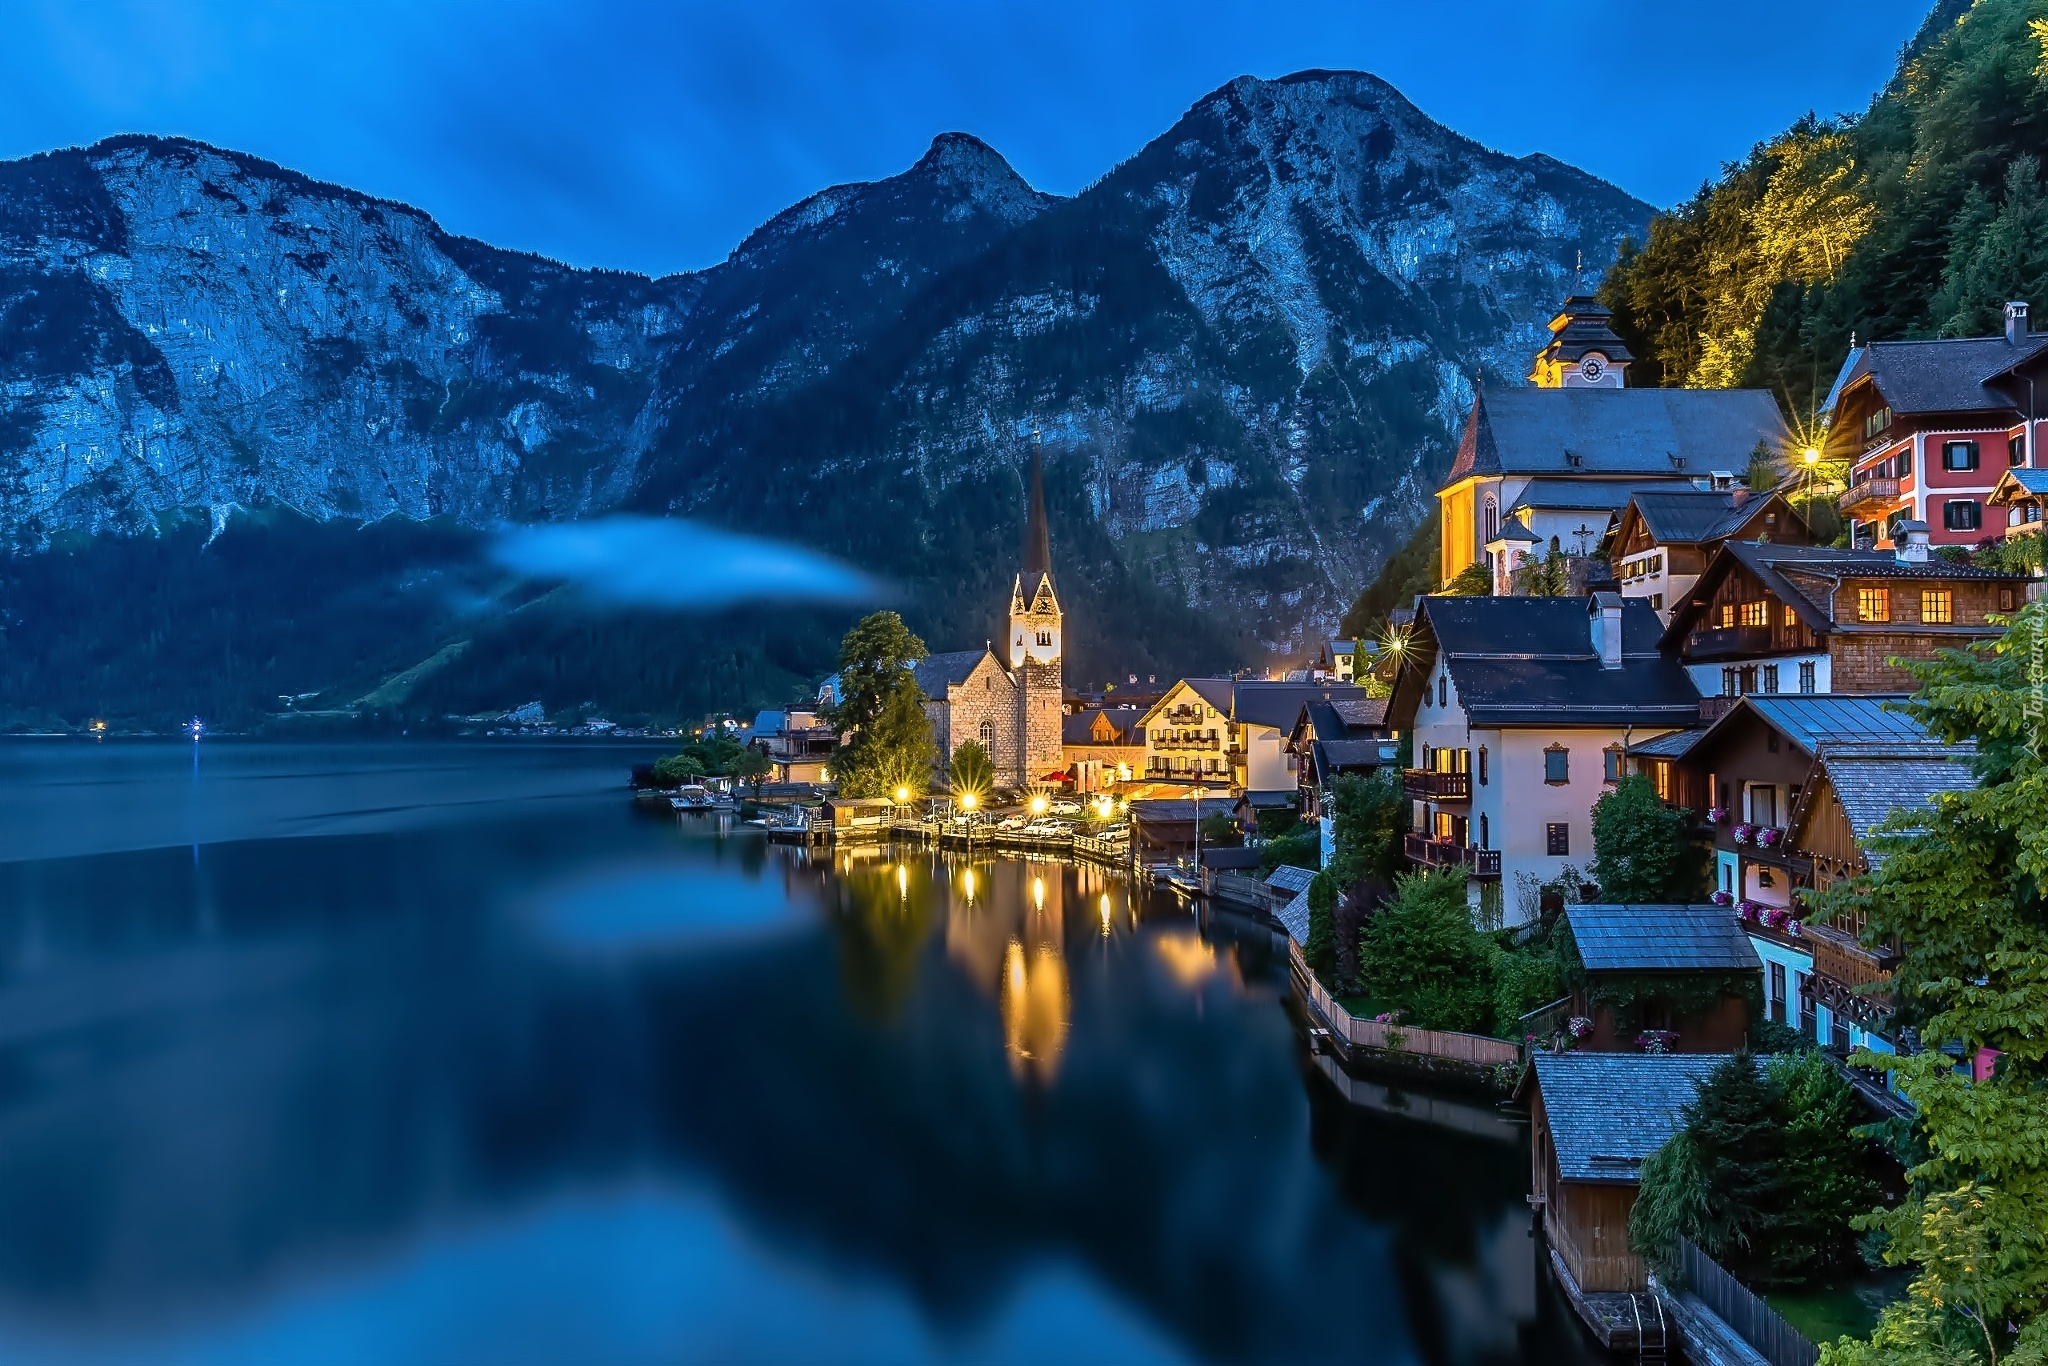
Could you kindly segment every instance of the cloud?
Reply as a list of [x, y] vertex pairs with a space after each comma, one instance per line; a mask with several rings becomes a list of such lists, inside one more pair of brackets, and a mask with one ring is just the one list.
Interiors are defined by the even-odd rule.
[[849, 566], [802, 548], [703, 526], [680, 519], [617, 516], [590, 520], [518, 526], [494, 535], [487, 554], [496, 565], [527, 578], [569, 583], [595, 602], [621, 608], [637, 607], [681, 611], [711, 611], [749, 600], [867, 602], [889, 597], [885, 586]]

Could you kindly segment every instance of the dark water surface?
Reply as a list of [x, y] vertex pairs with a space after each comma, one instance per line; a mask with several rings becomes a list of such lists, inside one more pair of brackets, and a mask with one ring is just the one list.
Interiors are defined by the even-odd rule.
[[241, 1363], [1555, 1361], [1579, 1354], [1535, 1270], [1522, 1133], [1485, 1106], [1330, 1081], [1300, 1048], [1265, 932], [1142, 899], [1101, 869], [870, 851], [824, 866], [710, 819], [634, 812], [618, 785], [636, 751], [620, 746], [124, 744], [0, 741], [0, 1361]]

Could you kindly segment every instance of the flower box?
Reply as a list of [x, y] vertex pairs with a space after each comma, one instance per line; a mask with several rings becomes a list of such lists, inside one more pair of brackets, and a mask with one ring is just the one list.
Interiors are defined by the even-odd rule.
[[1725, 821], [1728, 815], [1727, 809], [1719, 806], [1708, 808], [1707, 817], [1710, 823], [1719, 824]]
[[1635, 1039], [1637, 1047], [1646, 1053], [1661, 1055], [1671, 1052], [1679, 1037], [1672, 1030], [1643, 1030]]
[[1732, 833], [1734, 841], [1739, 844], [1748, 843], [1757, 828], [1747, 822], [1736, 825]]
[[1776, 846], [1784, 837], [1784, 831], [1771, 827], [1765, 827], [1756, 832], [1755, 841], [1758, 846], [1767, 848]]
[[1593, 1033], [1594, 1023], [1590, 1018], [1574, 1016], [1568, 1022], [1568, 1031], [1573, 1039], [1582, 1039]]
[[1730, 906], [1734, 904], [1735, 900], [1734, 894], [1726, 890], [1716, 890], [1710, 894], [1712, 903], [1723, 906]]

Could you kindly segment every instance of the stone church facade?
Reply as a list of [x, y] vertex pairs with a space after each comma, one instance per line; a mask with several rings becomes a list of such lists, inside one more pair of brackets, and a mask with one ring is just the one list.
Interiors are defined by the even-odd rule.
[[1007, 617], [1005, 660], [991, 648], [931, 655], [915, 667], [940, 754], [948, 759], [962, 743], [976, 739], [990, 752], [999, 785], [1015, 787], [1046, 778], [1063, 768], [1062, 746], [1063, 694], [1063, 617], [1051, 570], [1040, 455], [1034, 448], [1029, 478], [1028, 511], [1021, 567], [1015, 579]]

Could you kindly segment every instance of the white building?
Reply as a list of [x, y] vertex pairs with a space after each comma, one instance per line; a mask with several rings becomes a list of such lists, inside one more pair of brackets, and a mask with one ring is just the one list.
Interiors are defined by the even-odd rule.
[[1386, 716], [1390, 727], [1412, 733], [1414, 766], [1404, 771], [1404, 786], [1413, 803], [1408, 855], [1419, 864], [1466, 868], [1470, 898], [1485, 920], [1511, 924], [1527, 919], [1520, 886], [1555, 879], [1567, 864], [1582, 868], [1592, 859], [1591, 807], [1623, 773], [1623, 745], [1698, 724], [1699, 697], [1681, 666], [1657, 649], [1662, 625], [1645, 602], [1600, 593], [1582, 598], [1428, 597], [1421, 599]]

